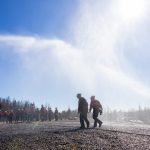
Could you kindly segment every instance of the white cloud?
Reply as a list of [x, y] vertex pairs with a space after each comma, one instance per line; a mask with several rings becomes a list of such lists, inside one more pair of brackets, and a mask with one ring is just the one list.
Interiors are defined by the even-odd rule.
[[[111, 86], [116, 87], [123, 87], [118, 92], [125, 89], [130, 92], [140, 96], [144, 98], [150, 98], [149, 88], [145, 86], [139, 81], [138, 81], [133, 77], [128, 75], [121, 69], [115, 66], [112, 58], [114, 55], [117, 60], [117, 56], [115, 52], [111, 55], [110, 53], [106, 56], [107, 52], [101, 55], [102, 51], [97, 56], [89, 57], [89, 53], [86, 53], [85, 50], [77, 49], [73, 47], [69, 44], [57, 39], [58, 40], [47, 39], [36, 37], [13, 36], [9, 35], [10, 36], [0, 35], [0, 44], [8, 45], [15, 50], [14, 52], [19, 54], [25, 66], [35, 78], [38, 82], [42, 81], [49, 78], [52, 71], [54, 71], [56, 75], [65, 76], [68, 81], [72, 83], [72, 88], [74, 88], [85, 92], [93, 94], [94, 93], [98, 94], [98, 91], [102, 91], [106, 94], [112, 94]], [[111, 85], [108, 89], [103, 88], [106, 85]], [[110, 99], [114, 100], [113, 97]], [[108, 58], [108, 63], [106, 62]], [[105, 61], [105, 63], [102, 62]], [[124, 99], [124, 97], [121, 98]]]
[[4, 36], [6, 35], [1, 35], [0, 38], [0, 43], [10, 47], [10, 51], [13, 51], [12, 50], [16, 53], [21, 57], [26, 68], [35, 73], [36, 74], [40, 72], [44, 72], [44, 73], [48, 72], [52, 69], [59, 73], [63, 74], [69, 77], [71, 81], [72, 82], [76, 83], [76, 81], [82, 82], [81, 81], [81, 75], [88, 79], [84, 84], [91, 83], [91, 78], [89, 81], [89, 77], [86, 74], [91, 71], [89, 71], [84, 59], [84, 55], [82, 51], [74, 48], [70, 45], [61, 40], [55, 39], [46, 39], [38, 37], [28, 37], [11, 35]]

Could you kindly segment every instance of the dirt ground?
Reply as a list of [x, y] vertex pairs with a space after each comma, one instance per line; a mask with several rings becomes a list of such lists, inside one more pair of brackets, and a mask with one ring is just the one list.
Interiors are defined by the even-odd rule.
[[0, 150], [79, 150], [118, 150], [150, 150], [150, 127], [141, 125], [140, 126], [130, 125], [105, 124], [105, 122], [101, 128], [94, 128], [90, 127], [89, 129], [81, 130], [78, 129], [80, 123], [69, 121], [62, 121], [58, 122], [39, 122], [29, 123], [7, 124], [0, 124]]

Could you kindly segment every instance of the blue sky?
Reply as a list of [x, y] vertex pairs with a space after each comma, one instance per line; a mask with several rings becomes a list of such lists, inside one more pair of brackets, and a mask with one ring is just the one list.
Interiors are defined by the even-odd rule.
[[144, 106], [150, 106], [150, 73], [149, 69], [150, 61], [149, 43], [150, 35], [150, 31], [149, 27], [150, 21], [149, 17], [150, 12], [149, 10], [150, 2], [147, 0], [127, 0], [101, 1], [97, 0], [93, 2], [90, 0], [84, 1], [78, 0], [74, 1], [66, 0], [38, 0], [34, 1], [26, 0], [18, 1], [20, 0], [0, 0], [0, 70], [1, 76], [0, 81], [1, 85], [0, 90], [0, 96], [5, 97], [9, 96], [20, 100], [27, 100], [34, 101], [39, 107], [40, 104], [51, 105], [53, 109], [57, 106], [61, 110], [69, 108], [76, 109], [77, 105], [76, 93], [81, 92], [86, 99], [90, 102], [89, 97], [94, 94], [102, 103], [106, 107], [122, 109], [138, 108], [139, 105]]
[[23, 1], [16, 0], [10, 1], [12, 0], [1, 0], [0, 3], [0, 11], [1, 9], [0, 17], [1, 21], [0, 28], [1, 33], [7, 33], [28, 34], [36, 34], [45, 36], [50, 37], [55, 37], [59, 36], [59, 37], [63, 36], [64, 37], [68, 22], [71, 19], [72, 15], [76, 10], [78, 6], [78, 0], [76, 1], [62, 0], [61, 1], [55, 0], [43, 0], [45, 1], [37, 0], [38, 1], [22, 0]]

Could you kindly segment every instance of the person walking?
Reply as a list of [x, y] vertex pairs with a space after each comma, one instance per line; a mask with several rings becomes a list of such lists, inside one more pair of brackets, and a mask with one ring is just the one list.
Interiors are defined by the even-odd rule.
[[87, 118], [88, 108], [88, 104], [85, 98], [81, 96], [80, 92], [78, 95], [77, 93], [77, 97], [79, 101], [78, 102], [78, 112], [80, 115], [80, 122], [81, 126], [80, 129], [85, 129], [85, 122], [87, 126], [88, 129], [90, 124], [88, 119]]
[[96, 101], [95, 96], [91, 96], [91, 100], [89, 112], [91, 112], [92, 108], [93, 110], [93, 115], [94, 123], [94, 127], [97, 127], [97, 123], [99, 123], [99, 126], [100, 128], [103, 122], [102, 121], [98, 119], [98, 114], [100, 113], [101, 116], [102, 114], [102, 107], [101, 103], [97, 100]]
[[54, 114], [55, 117], [55, 121], [58, 121], [58, 117], [59, 113], [57, 108], [56, 106]]

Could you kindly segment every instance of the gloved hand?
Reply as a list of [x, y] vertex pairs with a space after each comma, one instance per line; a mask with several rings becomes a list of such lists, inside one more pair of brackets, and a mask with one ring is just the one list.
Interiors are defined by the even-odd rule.
[[100, 110], [100, 115], [102, 115], [102, 110]]

